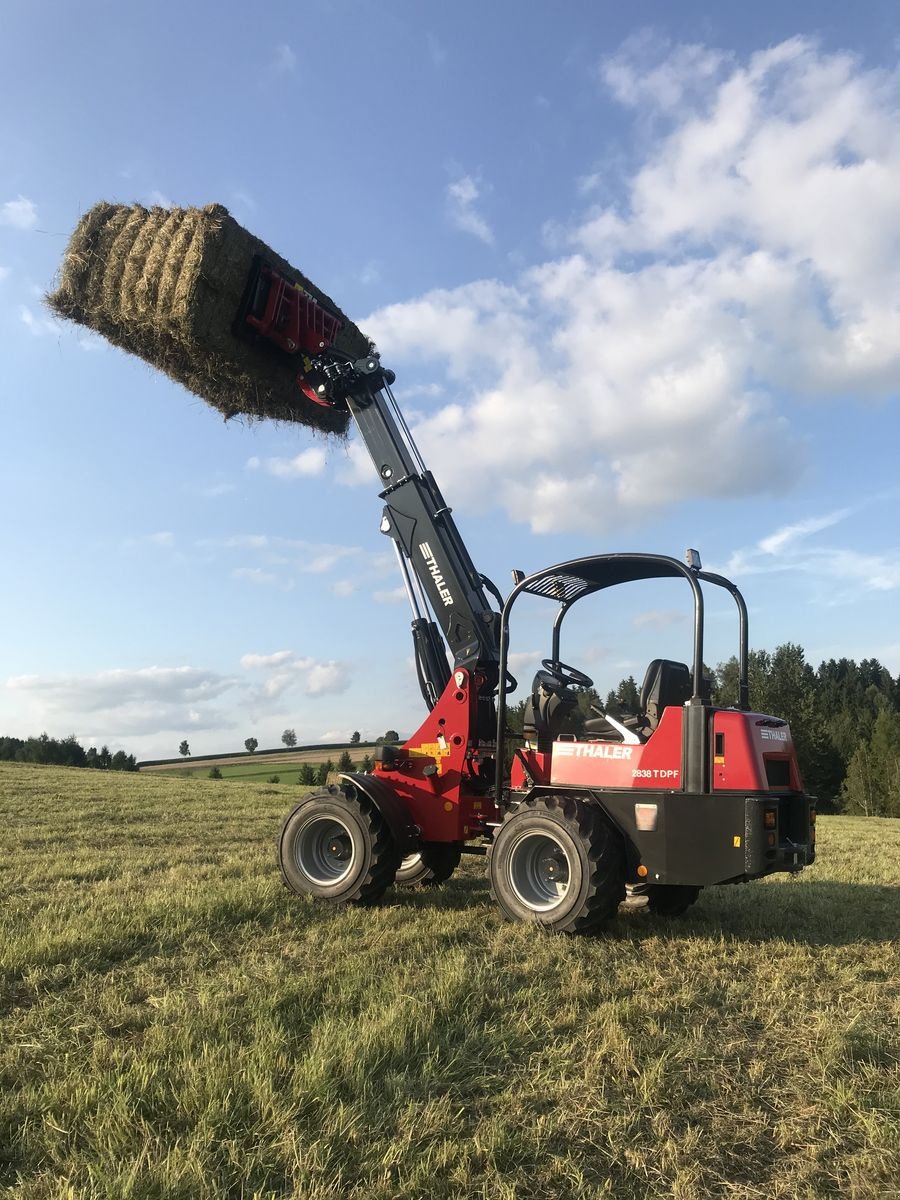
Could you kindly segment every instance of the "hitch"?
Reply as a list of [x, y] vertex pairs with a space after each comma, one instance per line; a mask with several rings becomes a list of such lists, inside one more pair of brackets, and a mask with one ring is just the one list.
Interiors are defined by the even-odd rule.
[[394, 373], [382, 367], [373, 345], [369, 356], [353, 361], [332, 348], [344, 322], [324, 308], [297, 284], [287, 279], [257, 255], [254, 260], [239, 310], [232, 327], [234, 334], [246, 340], [262, 341], [289, 355], [301, 355], [302, 368], [297, 377], [298, 387], [310, 401], [323, 407], [341, 408], [350, 393], [370, 394], [373, 383], [376, 387], [394, 382]]

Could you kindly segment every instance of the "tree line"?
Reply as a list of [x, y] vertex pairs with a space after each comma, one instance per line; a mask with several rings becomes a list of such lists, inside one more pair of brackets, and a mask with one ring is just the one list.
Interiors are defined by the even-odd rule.
[[[900, 682], [875, 657], [858, 662], [847, 658], [826, 660], [814, 669], [800, 644], [786, 643], [772, 651], [750, 651], [748, 667], [751, 709], [786, 719], [790, 725], [806, 790], [817, 797], [822, 807], [853, 814], [900, 817]], [[570, 723], [571, 732], [581, 732], [585, 720], [600, 710], [618, 716], [639, 711], [640, 689], [633, 676], [628, 676], [602, 700], [593, 688], [576, 689], [578, 703]], [[738, 703], [739, 661], [734, 657], [707, 671], [709, 694], [714, 704], [725, 707]], [[510, 729], [521, 732], [524, 700], [510, 710]]]
[[85, 749], [76, 739], [74, 734], [62, 739], [52, 738], [45, 732], [38, 736], [25, 739], [5, 736], [0, 737], [0, 760], [17, 762], [123, 771], [134, 771], [138, 770], [135, 756], [120, 750], [112, 754], [106, 745], [98, 749], [92, 746]]

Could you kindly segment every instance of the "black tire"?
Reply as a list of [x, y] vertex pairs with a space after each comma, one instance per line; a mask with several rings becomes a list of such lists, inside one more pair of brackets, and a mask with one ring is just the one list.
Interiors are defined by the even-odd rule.
[[676, 917], [681, 915], [692, 905], [697, 901], [701, 890], [700, 886], [680, 885], [654, 885], [649, 886], [648, 893], [648, 907], [651, 913], [663, 917]]
[[278, 842], [278, 858], [283, 882], [291, 891], [333, 903], [375, 904], [393, 882], [401, 857], [384, 819], [369, 799], [356, 789], [331, 787], [327, 790], [309, 795], [294, 808], [284, 821]]
[[418, 850], [404, 857], [396, 873], [395, 882], [396, 886], [435, 886], [444, 882], [451, 876], [460, 863], [461, 855], [461, 843], [423, 843]]
[[488, 871], [491, 893], [503, 913], [509, 920], [534, 921], [551, 930], [569, 933], [593, 933], [614, 916], [625, 894], [623, 848], [620, 836], [598, 809], [574, 798], [538, 796], [506, 815], [488, 850]]

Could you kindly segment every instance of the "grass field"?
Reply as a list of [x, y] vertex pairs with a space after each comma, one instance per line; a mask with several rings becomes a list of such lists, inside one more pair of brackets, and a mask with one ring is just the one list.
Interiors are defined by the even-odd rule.
[[[210, 769], [216, 764], [224, 780], [239, 780], [247, 782], [264, 782], [277, 775], [281, 784], [296, 784], [300, 768], [305, 761], [317, 765], [324, 762], [330, 757], [334, 765], [338, 761], [339, 753], [330, 755], [319, 752], [315, 757], [282, 760], [276, 759], [251, 759], [247, 761], [229, 764], [197, 763], [193, 769], [175, 768], [161, 768], [153, 771], [145, 770], [142, 774], [154, 774], [174, 778], [201, 778], [208, 779]], [[359, 761], [362, 762], [363, 755], [359, 754]]]
[[294, 749], [258, 757], [249, 755], [226, 755], [216, 758], [194, 760], [187, 758], [162, 765], [147, 765], [140, 768], [142, 773], [181, 777], [187, 776], [208, 778], [210, 769], [217, 766], [224, 779], [239, 779], [265, 782], [274, 774], [280, 775], [282, 782], [296, 782], [300, 767], [307, 762], [317, 766], [329, 760], [336, 764], [345, 748], [356, 762], [361, 763], [365, 755], [372, 757], [378, 747], [373, 743], [365, 743], [327, 750], [317, 747], [309, 749]]
[[291, 896], [280, 887], [272, 850], [279, 823], [298, 788], [0, 764], [0, 1194], [17, 1199], [299, 1197], [322, 1200], [477, 1197], [483, 1200], [736, 1197], [745, 1200], [897, 1197], [900, 1162], [900, 822], [822, 817], [819, 863], [800, 878], [711, 890], [677, 922], [624, 914], [605, 938], [579, 941], [505, 923], [491, 905], [478, 859], [436, 893], [393, 893], [377, 910], [328, 909]]

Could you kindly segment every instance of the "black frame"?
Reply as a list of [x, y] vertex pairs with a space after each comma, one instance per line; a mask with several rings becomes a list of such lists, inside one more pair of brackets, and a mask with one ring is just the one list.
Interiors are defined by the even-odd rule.
[[703, 668], [704, 603], [700, 581], [724, 588], [731, 594], [738, 608], [739, 622], [739, 695], [737, 709], [749, 711], [748, 649], [748, 614], [744, 599], [736, 585], [723, 576], [692, 567], [670, 556], [630, 552], [578, 558], [548, 567], [518, 580], [506, 600], [501, 613], [499, 679], [497, 702], [497, 747], [495, 793], [497, 804], [501, 803], [504, 787], [504, 767], [506, 738], [507, 672], [510, 613], [521, 594], [541, 595], [558, 601], [560, 606], [553, 625], [552, 656], [558, 662], [561, 625], [566, 615], [577, 601], [607, 588], [641, 580], [663, 578], [684, 578], [691, 586], [694, 602], [693, 661], [693, 693], [686, 706], [685, 747], [693, 750], [685, 755], [684, 790], [704, 793], [708, 791], [705, 746], [708, 734], [704, 710], [710, 705], [702, 690]]

